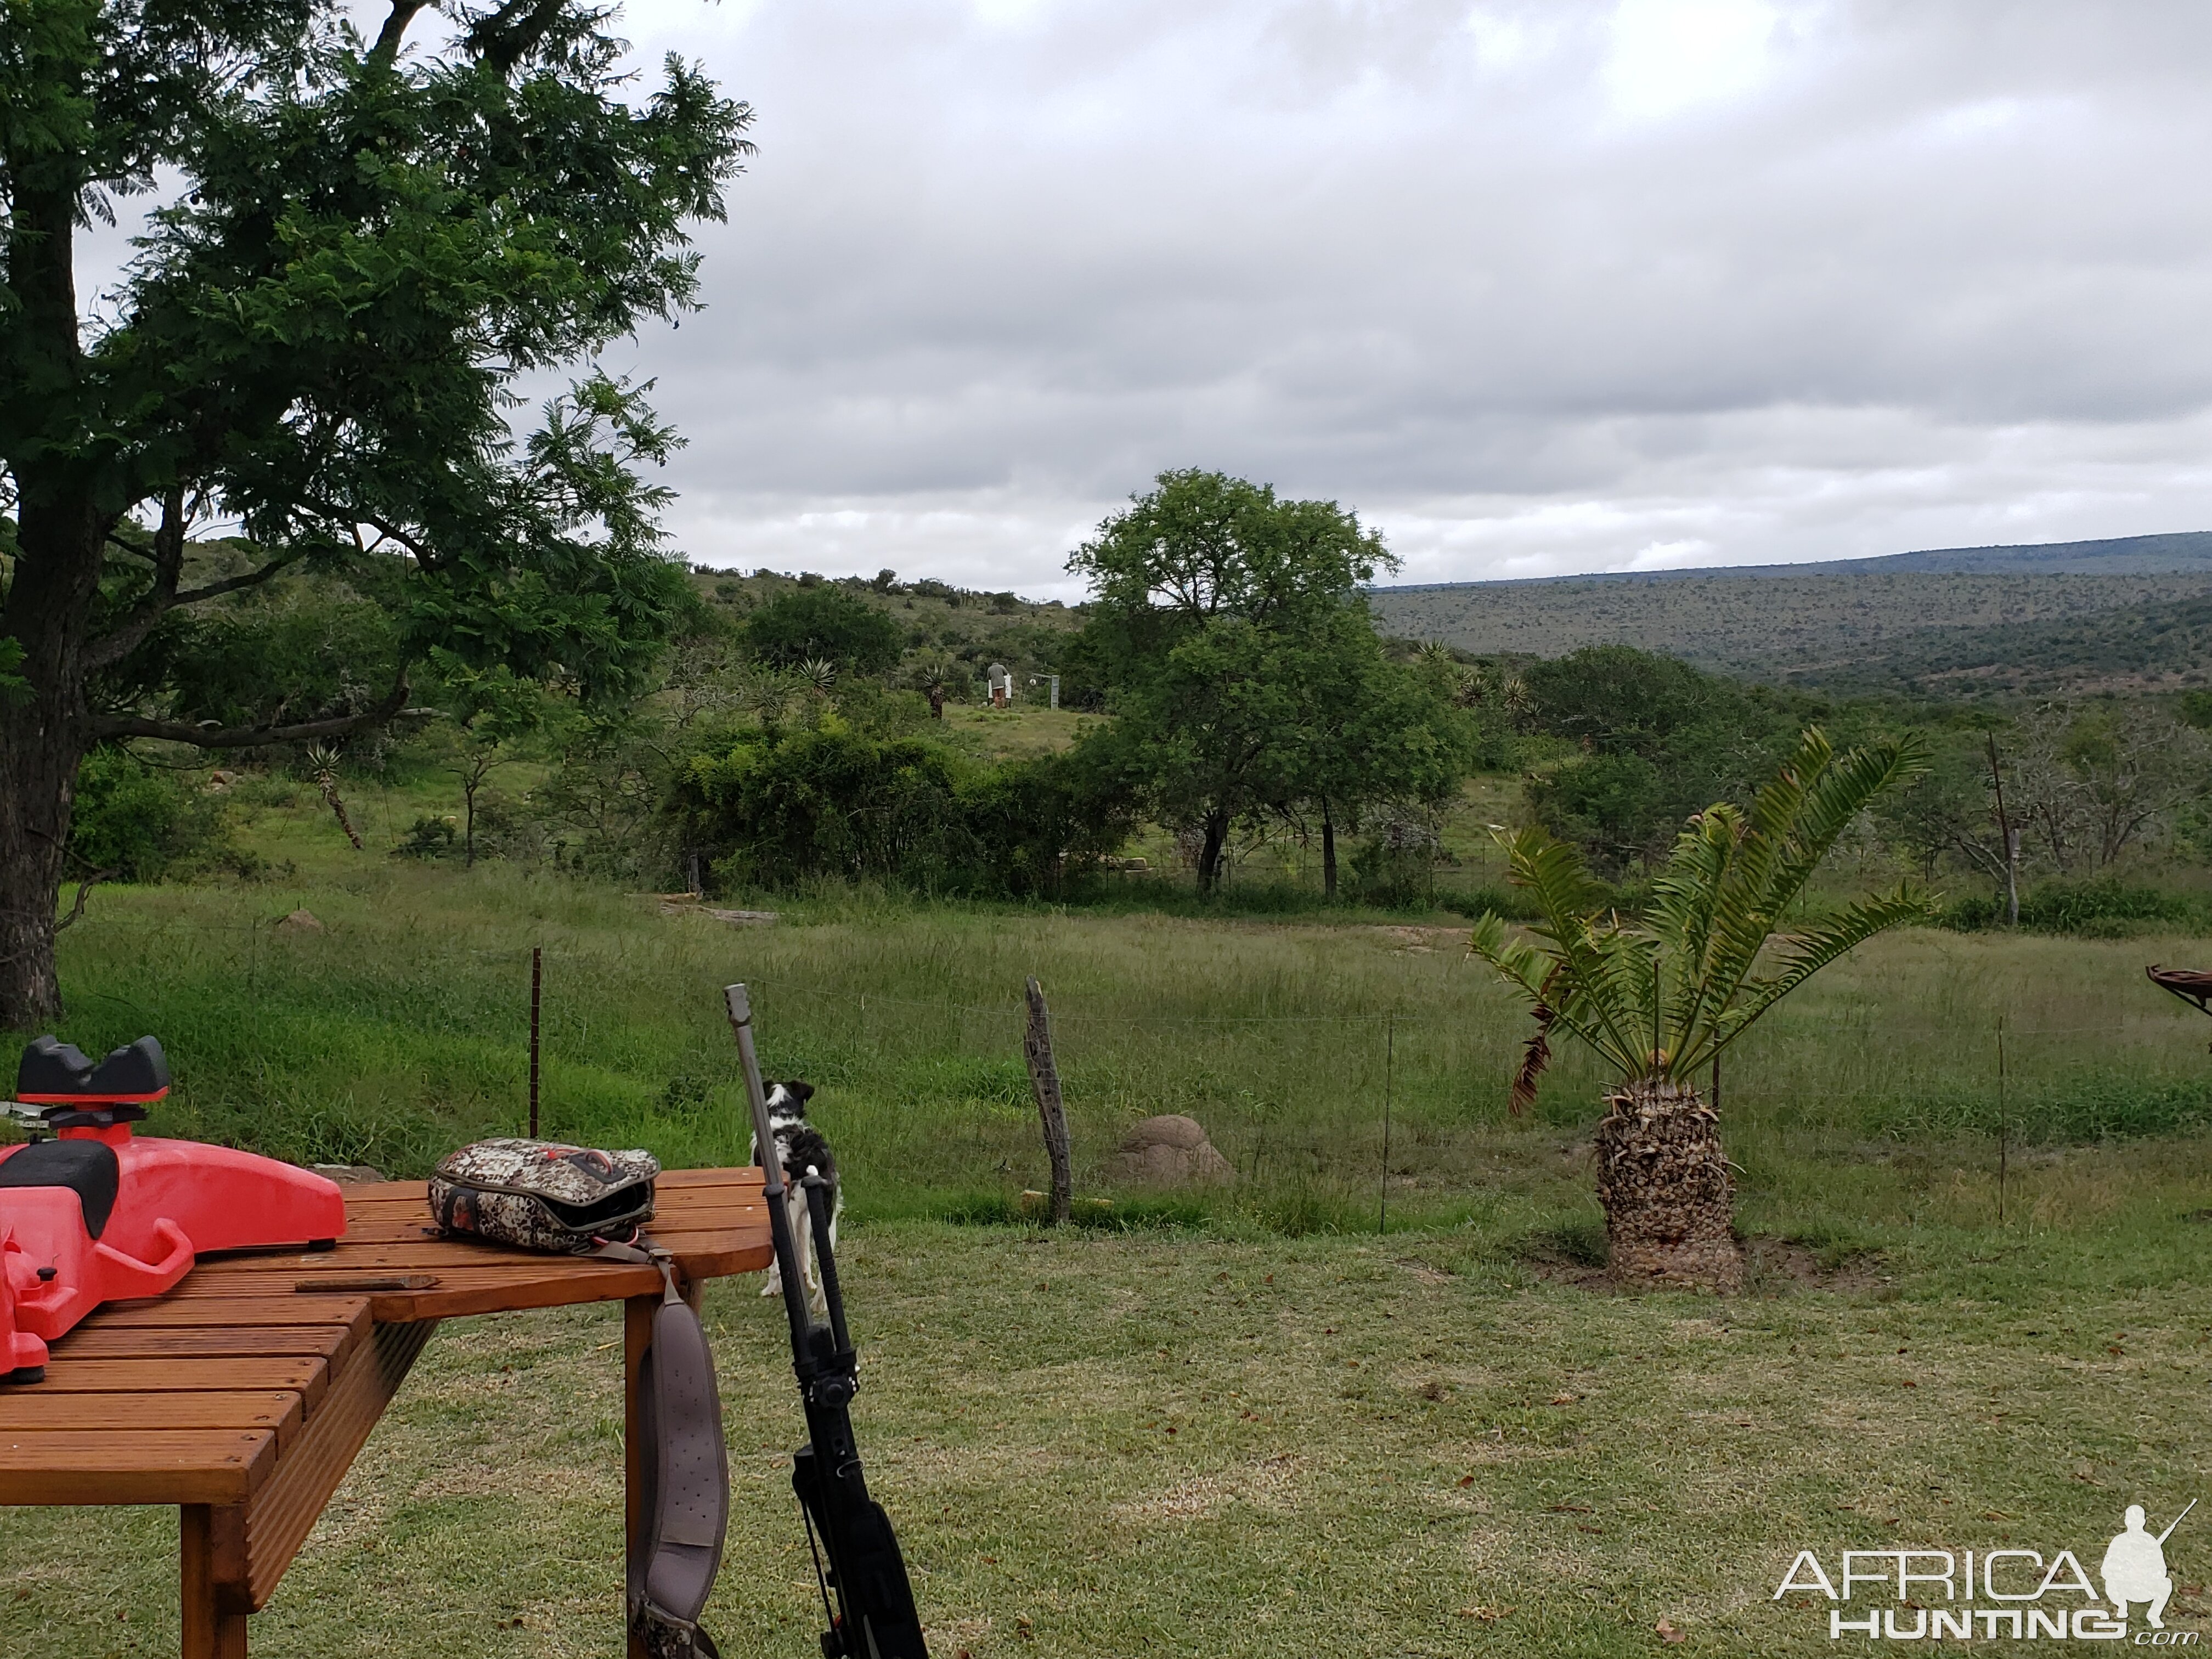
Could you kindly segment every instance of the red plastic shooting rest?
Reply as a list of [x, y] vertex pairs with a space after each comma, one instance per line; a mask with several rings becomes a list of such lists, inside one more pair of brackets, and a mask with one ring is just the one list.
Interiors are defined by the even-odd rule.
[[167, 1092], [169, 1072], [157, 1042], [144, 1037], [95, 1065], [74, 1048], [42, 1036], [26, 1051], [19, 1073], [17, 1115], [54, 1137], [0, 1149], [0, 1382], [39, 1380], [51, 1345], [104, 1302], [161, 1295], [178, 1284], [201, 1253], [289, 1244], [326, 1247], [344, 1233], [344, 1197], [337, 1184], [305, 1169], [234, 1149], [179, 1139], [137, 1139], [131, 1124]]

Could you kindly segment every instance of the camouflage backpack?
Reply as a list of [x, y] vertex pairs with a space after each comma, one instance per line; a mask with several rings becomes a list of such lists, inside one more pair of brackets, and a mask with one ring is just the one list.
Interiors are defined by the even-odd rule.
[[629, 1243], [653, 1213], [654, 1182], [660, 1167], [650, 1153], [639, 1150], [606, 1152], [521, 1138], [493, 1138], [466, 1146], [443, 1158], [428, 1184], [429, 1206], [442, 1230], [524, 1249], [568, 1254], [590, 1254], [608, 1243]]

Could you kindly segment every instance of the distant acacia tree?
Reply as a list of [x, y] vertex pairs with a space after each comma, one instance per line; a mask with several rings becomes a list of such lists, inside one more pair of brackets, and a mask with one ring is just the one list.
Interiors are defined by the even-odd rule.
[[1106, 521], [1068, 563], [1091, 583], [1092, 611], [1073, 656], [1103, 682], [1114, 724], [1088, 741], [1164, 823], [1194, 831], [1200, 890], [1217, 888], [1231, 829], [1240, 819], [1317, 802], [1332, 841], [1334, 817], [1378, 796], [1449, 787], [1465, 767], [1457, 711], [1425, 690], [1413, 672], [1385, 661], [1360, 589], [1395, 562], [1377, 536], [1334, 502], [1279, 501], [1272, 489], [1211, 471], [1163, 472], [1153, 490]]
[[[517, 440], [507, 388], [694, 303], [696, 265], [684, 227], [719, 213], [750, 114], [678, 59], [641, 88], [596, 0], [394, 1], [370, 40], [337, 0], [14, 0], [0, 25], [0, 230], [5, 260], [0, 318], [0, 1024], [46, 1021], [59, 1009], [52, 936], [79, 761], [95, 743], [148, 738], [222, 750], [329, 738], [390, 719], [409, 701], [408, 669], [434, 644], [477, 666], [569, 681], [587, 698], [634, 685], [670, 629], [684, 578], [660, 552], [659, 491], [638, 476], [678, 441], [628, 385], [590, 371]], [[237, 723], [183, 717], [137, 666], [191, 611], [312, 568], [356, 574], [386, 598], [394, 627], [380, 684], [325, 702], [267, 683]], [[78, 283], [79, 233], [114, 197], [165, 192], [94, 325]], [[216, 523], [239, 526], [243, 559], [211, 561], [194, 539]], [[426, 14], [443, 26], [428, 46], [409, 44]]]

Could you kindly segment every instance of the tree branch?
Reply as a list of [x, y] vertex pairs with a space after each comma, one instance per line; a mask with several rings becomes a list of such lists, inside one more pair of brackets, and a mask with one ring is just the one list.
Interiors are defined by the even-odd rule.
[[381, 538], [397, 542], [415, 558], [419, 567], [426, 570], [437, 568], [438, 562], [435, 555], [417, 539], [392, 524], [374, 516], [350, 510], [337, 503], [309, 499], [302, 504], [349, 529], [357, 547], [361, 545], [357, 526], [365, 523], [377, 530]]
[[391, 9], [368, 55], [367, 64], [373, 69], [389, 68], [395, 61], [405, 33], [414, 17], [422, 8], [423, 0], [392, 0]]
[[98, 716], [93, 723], [94, 735], [100, 738], [137, 738], [181, 743], [208, 749], [247, 748], [344, 735], [388, 721], [404, 712], [411, 690], [403, 669], [389, 694], [374, 708], [283, 726], [274, 725], [210, 729], [185, 724], [137, 717]]
[[161, 617], [173, 610], [265, 583], [306, 556], [305, 551], [294, 551], [247, 573], [179, 592], [176, 588], [177, 571], [165, 567], [149, 598], [128, 612], [114, 629], [87, 646], [85, 656], [86, 667], [94, 671], [111, 665], [137, 647]]
[[121, 872], [118, 868], [103, 868], [95, 870], [80, 882], [73, 906], [68, 915], [52, 924], [50, 932], [56, 934], [66, 929], [80, 919], [85, 911], [90, 890], [100, 882], [112, 878]]
[[465, 38], [465, 46], [504, 76], [544, 37], [557, 19], [568, 0], [507, 0], [496, 12], [476, 23]]

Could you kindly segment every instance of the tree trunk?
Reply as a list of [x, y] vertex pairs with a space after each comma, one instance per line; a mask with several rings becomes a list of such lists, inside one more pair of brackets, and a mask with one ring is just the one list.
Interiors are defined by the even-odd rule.
[[1332, 900], [1336, 896], [1338, 887], [1338, 871], [1334, 821], [1328, 802], [1325, 799], [1322, 802], [1322, 868], [1325, 899]]
[[1204, 821], [1204, 837], [1197, 873], [1199, 892], [1210, 895], [1218, 889], [1229, 824], [1228, 813], [1217, 811], [1207, 816]]
[[[90, 734], [82, 691], [86, 640], [106, 530], [86, 469], [50, 455], [15, 457], [19, 552], [0, 623], [0, 633], [20, 641], [28, 691], [19, 702], [0, 703], [0, 1028], [52, 1022], [61, 1011], [53, 952], [55, 898], [64, 871], [76, 770]], [[28, 158], [11, 153], [6, 160], [16, 183], [6, 255], [20, 363], [36, 393], [56, 406], [49, 419], [65, 428], [82, 369], [73, 262], [77, 180], [52, 157]]]
[[99, 526], [89, 513], [64, 514], [26, 500], [19, 533], [22, 550], [0, 627], [25, 647], [22, 672], [30, 688], [22, 700], [0, 705], [0, 1028], [52, 1024], [62, 1012], [54, 957], [55, 897], [64, 874], [76, 772], [89, 736], [81, 691], [85, 623], [99, 565]]
[[1729, 1292], [1741, 1289], [1744, 1273], [1743, 1249], [1732, 1227], [1733, 1184], [1717, 1132], [1717, 1118], [1693, 1091], [1657, 1079], [1639, 1078], [1607, 1097], [1608, 1112], [1597, 1129], [1598, 1195], [1606, 1212], [1612, 1272], [1624, 1282], [1694, 1286]]

